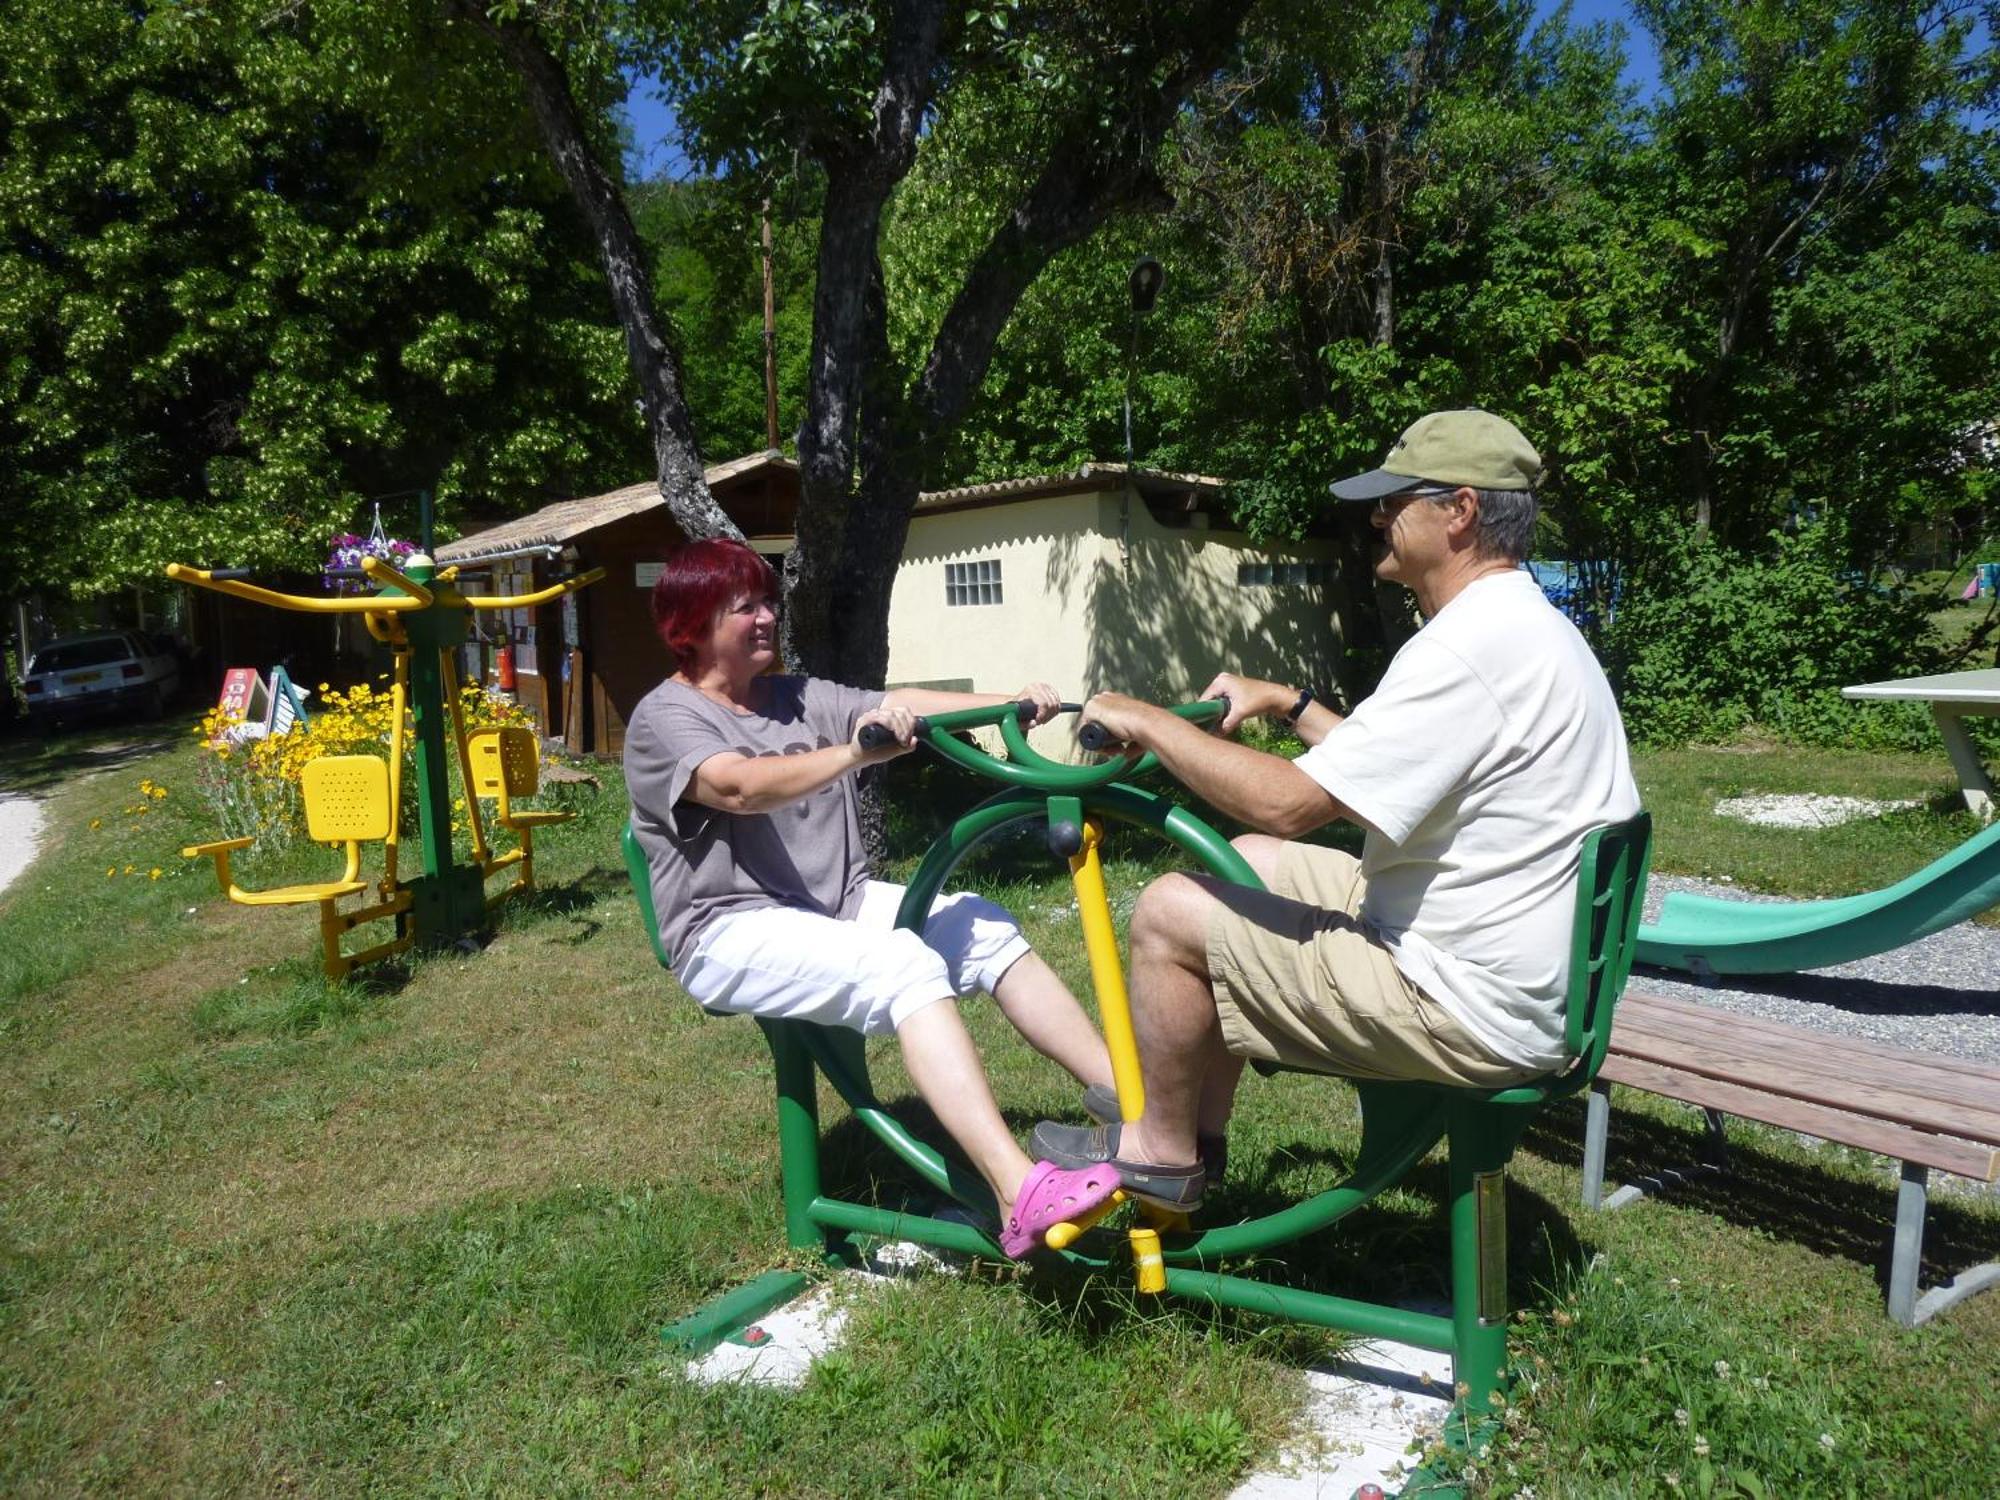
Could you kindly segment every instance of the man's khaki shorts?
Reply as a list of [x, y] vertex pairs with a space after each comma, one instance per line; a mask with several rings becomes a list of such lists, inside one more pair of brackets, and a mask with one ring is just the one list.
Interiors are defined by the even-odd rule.
[[1207, 933], [1207, 955], [1224, 1040], [1231, 1053], [1296, 1069], [1370, 1079], [1425, 1080], [1496, 1088], [1540, 1074], [1491, 1057], [1451, 1015], [1398, 971], [1388, 950], [1358, 919], [1364, 891], [1358, 859], [1337, 850], [1287, 842], [1269, 893], [1231, 885], [1213, 887], [1221, 903]]

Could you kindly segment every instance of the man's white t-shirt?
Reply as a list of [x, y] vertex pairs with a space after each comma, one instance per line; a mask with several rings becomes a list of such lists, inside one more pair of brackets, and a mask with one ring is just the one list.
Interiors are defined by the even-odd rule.
[[1295, 764], [1365, 823], [1363, 921], [1381, 935], [1399, 969], [1500, 1059], [1526, 1067], [1553, 1067], [1563, 1061], [1563, 1019], [1581, 842], [1590, 830], [1632, 817], [1640, 806], [1617, 705], [1603, 671], [1575, 626], [1548, 603], [1530, 573], [1516, 571], [1479, 578], [1457, 595], [1398, 651], [1376, 692]]

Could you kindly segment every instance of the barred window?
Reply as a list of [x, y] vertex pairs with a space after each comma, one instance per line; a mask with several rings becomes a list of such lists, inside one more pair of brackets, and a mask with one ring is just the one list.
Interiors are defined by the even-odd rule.
[[995, 605], [1003, 603], [1001, 565], [998, 559], [962, 563], [947, 563], [946, 568], [946, 602], [948, 606]]
[[1333, 582], [1333, 565], [1327, 562], [1313, 561], [1281, 562], [1245, 560], [1238, 563], [1237, 581], [1238, 587], [1285, 587], [1324, 586]]

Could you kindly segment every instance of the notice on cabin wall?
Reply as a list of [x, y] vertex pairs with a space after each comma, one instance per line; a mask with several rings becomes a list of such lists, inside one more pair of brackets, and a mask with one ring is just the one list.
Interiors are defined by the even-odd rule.
[[635, 586], [650, 589], [657, 583], [663, 571], [663, 562], [642, 562], [635, 565]]

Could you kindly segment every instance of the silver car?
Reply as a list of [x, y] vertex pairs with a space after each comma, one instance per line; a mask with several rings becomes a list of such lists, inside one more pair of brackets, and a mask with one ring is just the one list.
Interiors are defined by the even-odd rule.
[[96, 633], [60, 638], [36, 649], [22, 678], [24, 704], [35, 727], [45, 733], [75, 719], [133, 713], [157, 718], [180, 691], [181, 669], [178, 657], [145, 633], [136, 630]]

